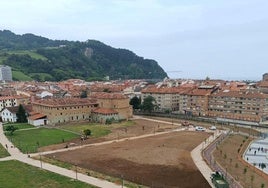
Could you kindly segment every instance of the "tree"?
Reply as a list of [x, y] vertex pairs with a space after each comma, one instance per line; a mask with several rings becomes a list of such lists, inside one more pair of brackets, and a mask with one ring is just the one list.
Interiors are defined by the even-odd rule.
[[132, 98], [131, 99], [129, 103], [129, 104], [133, 106], [133, 109], [139, 109], [141, 104], [141, 99], [139, 97], [135, 96]]
[[12, 126], [14, 125], [9, 125], [4, 129], [10, 133], [10, 135], [14, 135], [13, 134], [15, 131], [16, 130], [19, 128]]
[[91, 135], [91, 130], [90, 129], [86, 129], [83, 131], [85, 136], [87, 137]]
[[20, 103], [18, 110], [18, 112], [16, 114], [17, 118], [17, 122], [22, 123], [28, 122], [27, 121], [26, 112], [22, 105]]
[[145, 97], [141, 106], [142, 108], [142, 110], [150, 112], [152, 112], [156, 106], [155, 103], [156, 103], [155, 99], [151, 96], [150, 95], [146, 97]]
[[86, 90], [82, 90], [81, 95], [80, 93], [80, 98], [87, 98], [87, 91]]

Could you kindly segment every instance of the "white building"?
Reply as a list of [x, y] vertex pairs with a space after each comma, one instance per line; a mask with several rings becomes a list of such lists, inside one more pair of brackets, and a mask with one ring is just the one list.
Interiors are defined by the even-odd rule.
[[39, 113], [35, 113], [37, 114], [34, 114], [28, 117], [28, 124], [35, 125], [33, 126], [38, 126], [47, 125], [47, 116]]
[[12, 74], [11, 67], [5, 65], [1, 65], [0, 68], [0, 80], [3, 81], [12, 81]]
[[4, 122], [16, 122], [17, 120], [17, 116], [16, 114], [18, 110], [18, 107], [7, 107], [1, 111], [1, 115], [3, 123]]

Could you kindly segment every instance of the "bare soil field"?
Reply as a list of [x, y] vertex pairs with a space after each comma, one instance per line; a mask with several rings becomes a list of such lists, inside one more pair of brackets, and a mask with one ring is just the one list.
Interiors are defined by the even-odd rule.
[[[215, 160], [235, 178], [244, 187], [252, 187], [261, 188], [263, 183], [265, 188], [268, 184], [268, 180], [264, 178], [264, 177], [257, 173], [255, 169], [249, 167], [246, 163], [242, 161], [239, 155], [244, 152], [246, 148], [252, 140], [252, 138], [247, 139], [247, 137], [240, 135], [230, 135], [224, 142], [220, 144], [213, 154], [215, 158]], [[243, 145], [245, 147], [240, 147]], [[240, 151], [238, 154], [238, 150]]]
[[[142, 119], [135, 119], [134, 121], [133, 119], [134, 125], [129, 126], [125, 127], [121, 127], [111, 128], [111, 133], [105, 136], [98, 138], [91, 138], [82, 141], [79, 139], [74, 139], [67, 143], [66, 142], [64, 143], [39, 148], [39, 151], [48, 151], [52, 150], [61, 149], [65, 147], [68, 144], [72, 143], [73, 146], [102, 142], [112, 140], [143, 135], [157, 132], [161, 132], [171, 130], [179, 127], [181, 126], [177, 126], [169, 124], [150, 121]], [[103, 126], [110, 126], [108, 125], [100, 125]]]
[[[180, 132], [176, 132], [134, 140], [129, 140], [105, 145], [88, 147], [73, 151], [63, 152], [45, 156], [58, 160], [77, 165], [77, 166], [117, 177], [122, 177], [127, 180], [140, 184], [146, 185], [150, 187], [162, 187], [167, 188], [176, 187], [189, 188], [191, 187], [206, 188], [210, 186], [203, 177], [193, 162], [190, 153], [196, 146], [209, 137], [209, 134], [204, 132], [198, 132], [182, 131]], [[155, 125], [148, 126], [147, 123], [145, 130], [139, 130], [143, 132], [147, 129], [148, 133], [154, 129]]]

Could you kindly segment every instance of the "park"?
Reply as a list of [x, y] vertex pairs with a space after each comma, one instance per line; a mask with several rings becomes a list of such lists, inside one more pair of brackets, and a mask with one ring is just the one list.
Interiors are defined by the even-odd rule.
[[[203, 187], [208, 187], [209, 185], [195, 165], [190, 154], [192, 150], [214, 133], [190, 131], [186, 128], [181, 126], [181, 120], [164, 118], [154, 118], [154, 120], [150, 120], [146, 118], [139, 118], [128, 121], [109, 125], [87, 124], [73, 124], [51, 128], [46, 127], [36, 128], [25, 125], [16, 129], [12, 135], [7, 134], [8, 138], [13, 141], [14, 147], [18, 147], [25, 154], [29, 153], [34, 158], [40, 161], [39, 154], [42, 154], [42, 161], [51, 163], [68, 169], [75, 170], [86, 175], [108, 180], [119, 185], [124, 181], [124, 186], [137, 187], [145, 186], [154, 187], [173, 187], [180, 184], [184, 187], [195, 187], [200, 184]], [[245, 150], [252, 138], [248, 136], [231, 135], [222, 142], [217, 147], [213, 154], [216, 161], [225, 168], [228, 165], [228, 172], [238, 181], [244, 186], [250, 186], [259, 187], [268, 185], [267, 179], [257, 174], [243, 162], [239, 158], [240, 152], [236, 152], [240, 147], [241, 153]], [[229, 126], [217, 126], [219, 129], [226, 128], [239, 133], [257, 135], [258, 131], [251, 129], [241, 127]], [[91, 129], [91, 136], [87, 139], [81, 141], [81, 133], [86, 129]], [[8, 155], [4, 147], [0, 148], [0, 157], [7, 157]], [[203, 126], [208, 128], [211, 124], [198, 122]], [[67, 149], [63, 152], [57, 152], [63, 148]], [[113, 141], [107, 144], [101, 144], [109, 141]], [[195, 181], [189, 181], [193, 177]], [[140, 137], [137, 139], [131, 139], [135, 137]], [[47, 155], [46, 152], [52, 152]], [[65, 148], [67, 144], [69, 148]], [[75, 149], [67, 151], [72, 148]]]

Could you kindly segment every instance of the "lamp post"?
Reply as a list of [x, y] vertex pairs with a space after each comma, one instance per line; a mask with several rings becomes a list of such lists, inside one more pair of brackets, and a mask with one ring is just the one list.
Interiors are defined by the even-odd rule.
[[41, 153], [39, 153], [40, 161], [40, 165], [42, 169], [42, 162]]
[[77, 170], [77, 164], [75, 164], [75, 169], [76, 177], [76, 181], [78, 179]]
[[122, 187], [123, 188], [124, 186], [124, 184], [123, 175], [121, 175]]

